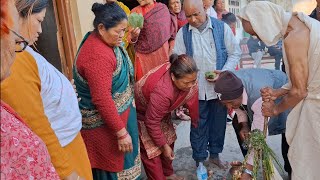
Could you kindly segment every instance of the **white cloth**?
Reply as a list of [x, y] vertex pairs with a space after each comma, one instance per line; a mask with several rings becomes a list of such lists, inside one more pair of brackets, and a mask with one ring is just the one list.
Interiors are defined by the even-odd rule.
[[263, 57], [264, 53], [264, 51], [258, 51], [253, 53], [252, 52], [252, 57], [254, 60], [254, 68], [260, 68], [261, 66], [261, 61]]
[[[208, 100], [217, 99], [217, 95], [214, 89], [214, 83], [210, 82], [205, 79], [205, 72], [210, 71], [216, 70], [216, 50], [215, 43], [213, 37], [212, 25], [210, 20], [209, 20], [205, 29], [201, 32], [196, 28], [189, 25], [189, 30], [192, 30], [192, 40], [193, 56], [199, 69], [198, 75], [199, 91], [199, 100]], [[230, 27], [226, 24], [224, 24], [224, 40], [227, 51], [228, 57], [227, 61], [222, 70], [234, 70], [239, 61], [241, 57], [241, 50], [238, 42], [235, 38]], [[178, 32], [175, 41], [173, 52], [179, 55], [182, 54], [186, 54], [186, 48], [183, 39], [182, 27]]]
[[[319, 169], [320, 161], [320, 33], [320, 23], [317, 21], [302, 13], [298, 13], [297, 17], [310, 29], [310, 43], [308, 53], [308, 64], [309, 72], [307, 89], [308, 93], [307, 97], [294, 107], [290, 113], [286, 125], [286, 138], [290, 147], [288, 155], [293, 171], [292, 176], [293, 180], [298, 179], [319, 179], [320, 173]], [[290, 71], [287, 58], [285, 54], [285, 48], [283, 48], [284, 55], [283, 59], [286, 65], [286, 70], [289, 76]], [[291, 87], [290, 80], [289, 83], [286, 87]]]
[[273, 46], [282, 38], [286, 31], [289, 21], [291, 17], [291, 13], [285, 12], [283, 8], [280, 6], [267, 1], [253, 1], [243, 8], [242, 8], [238, 16], [239, 17], [248, 21], [250, 21], [253, 29], [257, 34], [262, 41], [268, 46]]
[[82, 126], [82, 117], [79, 109], [78, 102], [76, 95], [72, 86], [69, 80], [60, 72], [53, 66], [41, 55], [28, 46], [26, 49], [34, 58], [37, 64], [40, 78], [41, 82], [41, 95], [43, 103], [45, 113], [48, 118], [52, 128], [54, 131], [62, 147], [67, 145], [74, 140], [74, 139], [79, 132]]
[[211, 8], [207, 9], [207, 13], [206, 11], [207, 15], [209, 15], [211, 17], [218, 19], [217, 18], [217, 14], [214, 8], [213, 7], [209, 7]]
[[[286, 138], [290, 147], [288, 155], [291, 166], [293, 171], [292, 176], [292, 180], [313, 179], [319, 179], [320, 173], [319, 169], [320, 161], [320, 79], [320, 23], [317, 21], [302, 13], [294, 14], [310, 29], [310, 40], [308, 54], [308, 68], [307, 97], [297, 104], [291, 111], [287, 119], [286, 128]], [[250, 3], [247, 8], [243, 9], [240, 17], [250, 21], [253, 26], [253, 29], [264, 42], [269, 45], [279, 40], [286, 30], [288, 25], [289, 20], [286, 19], [290, 16], [282, 9], [276, 5], [265, 1], [261, 2], [256, 1]], [[288, 76], [290, 78], [290, 72], [284, 44], [283, 45], [283, 59], [285, 63]], [[289, 78], [289, 83], [282, 88], [291, 89], [291, 82]]]

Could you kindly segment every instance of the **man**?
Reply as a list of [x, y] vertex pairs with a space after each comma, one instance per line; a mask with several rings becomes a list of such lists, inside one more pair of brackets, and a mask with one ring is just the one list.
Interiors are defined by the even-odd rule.
[[[275, 88], [280, 88], [287, 83], [287, 75], [281, 71], [265, 69], [242, 69], [234, 72], [229, 71], [225, 71], [220, 74], [215, 86], [215, 91], [220, 94], [219, 98], [224, 105], [229, 109], [235, 109], [237, 120], [239, 122], [233, 122], [234, 127], [237, 135], [240, 147], [242, 147], [243, 143], [249, 132], [251, 125], [251, 130], [259, 129], [263, 132], [264, 122], [264, 117], [261, 112], [262, 100], [260, 93], [260, 89], [267, 86]], [[291, 175], [291, 168], [287, 156], [289, 146], [285, 141], [285, 124], [289, 111], [286, 111], [276, 116], [272, 117], [269, 121], [268, 131], [270, 135], [282, 134], [282, 151], [285, 164], [284, 169]], [[253, 154], [250, 154], [248, 164], [246, 165], [246, 169], [243, 174], [244, 179], [250, 178], [253, 167]], [[242, 149], [244, 156], [248, 153]]]
[[254, 63], [253, 67], [256, 68], [260, 68], [261, 66], [261, 61], [263, 56], [265, 52], [265, 50], [264, 52], [265, 47], [264, 43], [259, 40], [256, 36], [251, 36], [248, 41], [247, 44], [249, 50], [250, 56], [254, 59]]
[[[320, 38], [319, 34], [320, 30], [320, 23], [317, 21], [302, 13], [287, 13], [282, 7], [266, 1], [253, 1], [248, 4], [240, 13], [244, 30], [250, 34], [258, 36], [267, 46], [275, 45], [283, 37], [283, 58], [289, 79], [289, 83], [285, 85], [280, 89], [265, 88], [261, 90], [263, 101], [262, 111], [264, 116], [272, 117], [288, 109], [293, 108], [287, 118], [286, 131], [286, 137], [290, 147], [288, 155], [292, 169], [292, 179], [317, 179], [320, 175], [319, 167], [320, 157], [320, 110], [320, 52]], [[279, 96], [284, 96], [279, 104], [273, 101]]]
[[319, 21], [320, 21], [320, 0], [317, 0], [317, 6], [316, 7], [309, 16]]
[[268, 54], [269, 52], [270, 56], [274, 56], [275, 60], [275, 70], [280, 70], [280, 66], [282, 57], [283, 57], [282, 52], [282, 41], [279, 41], [276, 45], [267, 47], [268, 49]]
[[207, 16], [203, 6], [202, 1], [194, 0], [185, 0], [183, 7], [188, 20], [188, 24], [181, 28], [177, 34], [174, 49], [174, 53], [181, 54], [187, 54], [193, 57], [195, 60], [199, 69], [198, 77], [199, 87], [199, 110], [200, 118], [197, 127], [191, 127], [190, 139], [193, 152], [193, 158], [196, 162], [197, 165], [207, 159], [209, 149], [210, 157], [210, 161], [212, 162], [221, 168], [226, 168], [226, 164], [219, 159], [219, 153], [223, 151], [226, 125], [227, 109], [217, 100], [217, 95], [214, 91], [214, 80], [206, 79], [204, 74], [208, 71], [223, 70], [230, 70], [234, 69], [240, 59], [241, 53], [240, 47], [228, 25], [214, 18]]
[[167, 5], [170, 12], [177, 20], [177, 24], [178, 26], [177, 31], [183, 26], [187, 23], [187, 19], [186, 19], [184, 11], [181, 8], [181, 1], [179, 0], [168, 0], [168, 5]]

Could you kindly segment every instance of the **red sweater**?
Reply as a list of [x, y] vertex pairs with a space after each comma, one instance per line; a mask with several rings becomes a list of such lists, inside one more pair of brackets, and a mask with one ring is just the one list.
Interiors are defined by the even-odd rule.
[[127, 120], [129, 113], [129, 109], [124, 112], [121, 116], [118, 113], [111, 95], [112, 75], [116, 67], [116, 58], [112, 48], [105, 44], [96, 33], [92, 33], [84, 43], [79, 53], [76, 65], [79, 73], [82, 77], [88, 81], [93, 104], [95, 105], [105, 123], [105, 125], [101, 127], [89, 130], [81, 130], [81, 133], [85, 142], [92, 168], [96, 168], [111, 172], [118, 172], [123, 170], [124, 158], [124, 154], [118, 150], [118, 144], [116, 134], [116, 132], [120, 130], [126, 126]]

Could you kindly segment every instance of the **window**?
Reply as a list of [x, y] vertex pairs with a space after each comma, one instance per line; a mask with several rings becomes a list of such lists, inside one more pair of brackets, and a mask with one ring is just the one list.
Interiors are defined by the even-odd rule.
[[[239, 14], [240, 10], [240, 0], [229, 0], [229, 12], [230, 12], [236, 15], [237, 16]], [[240, 28], [240, 22], [237, 22], [237, 28]]]

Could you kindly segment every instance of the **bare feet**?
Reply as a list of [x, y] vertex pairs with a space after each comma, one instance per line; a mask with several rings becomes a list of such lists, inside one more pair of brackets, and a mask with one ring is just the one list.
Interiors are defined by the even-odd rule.
[[184, 180], [184, 177], [176, 175], [177, 174], [172, 174], [171, 176], [167, 176], [166, 179], [167, 180]]
[[216, 158], [209, 158], [209, 162], [214, 164], [220, 168], [221, 169], [222, 169], [226, 170], [228, 167], [228, 162], [221, 161], [219, 158], [220, 157]]

